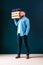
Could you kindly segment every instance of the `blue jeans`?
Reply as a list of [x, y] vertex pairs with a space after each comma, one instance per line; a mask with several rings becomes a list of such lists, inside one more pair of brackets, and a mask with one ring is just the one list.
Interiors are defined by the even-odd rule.
[[20, 34], [18, 34], [17, 39], [19, 46], [18, 52], [19, 56], [21, 53], [22, 43], [23, 38], [24, 40], [25, 46], [27, 51], [27, 55], [29, 55], [29, 49], [27, 40], [28, 36], [24, 35], [25, 36], [20, 36]]

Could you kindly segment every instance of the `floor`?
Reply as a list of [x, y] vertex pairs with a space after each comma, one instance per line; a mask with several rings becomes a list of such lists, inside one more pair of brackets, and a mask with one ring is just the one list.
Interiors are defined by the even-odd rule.
[[31, 65], [43, 65], [43, 54], [30, 54], [30, 58], [28, 59], [26, 59], [26, 55], [25, 54], [21, 54], [21, 58], [18, 59], [14, 58], [18, 55], [16, 54], [5, 54], [7, 55], [3, 54], [5, 55], [0, 55], [0, 65], [28, 65], [26, 64]]

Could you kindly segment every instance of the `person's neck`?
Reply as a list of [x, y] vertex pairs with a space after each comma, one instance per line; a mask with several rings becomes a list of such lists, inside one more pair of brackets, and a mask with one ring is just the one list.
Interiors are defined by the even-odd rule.
[[26, 16], [22, 16], [20, 19], [24, 17]]

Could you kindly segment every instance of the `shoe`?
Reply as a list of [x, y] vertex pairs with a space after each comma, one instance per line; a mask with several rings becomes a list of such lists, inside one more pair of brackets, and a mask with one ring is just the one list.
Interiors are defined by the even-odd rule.
[[27, 55], [26, 59], [29, 59], [29, 55]]
[[16, 57], [16, 58], [20, 58], [20, 55], [19, 55], [17, 56]]

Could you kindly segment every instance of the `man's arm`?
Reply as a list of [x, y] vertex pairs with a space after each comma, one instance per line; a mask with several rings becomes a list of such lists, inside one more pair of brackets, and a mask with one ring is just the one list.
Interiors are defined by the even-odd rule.
[[18, 23], [14, 18], [14, 22], [17, 27]]
[[30, 20], [28, 19], [26, 19], [26, 30], [25, 35], [29, 35], [28, 34], [30, 30]]

